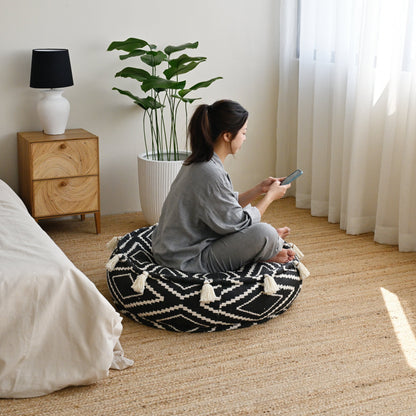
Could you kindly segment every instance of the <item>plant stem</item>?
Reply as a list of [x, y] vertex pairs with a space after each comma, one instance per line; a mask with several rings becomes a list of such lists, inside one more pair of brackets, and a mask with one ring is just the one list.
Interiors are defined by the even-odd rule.
[[[170, 93], [168, 99], [169, 103], [170, 117], [170, 136], [169, 147], [169, 151], [172, 155], [172, 144], [174, 147], [174, 133], [175, 119], [173, 111], [175, 98], [174, 100]], [[176, 160], [175, 149], [173, 149], [173, 152], [174, 160]]]
[[156, 134], [155, 132], [154, 113], [155, 109], [152, 109], [149, 114], [149, 120], [151, 129], [152, 145], [152, 154], [155, 154], [156, 152], [156, 148], [155, 146], [156, 142], [155, 138]]
[[145, 114], [144, 114], [142, 119], [143, 125], [144, 142], [145, 144], [146, 157], [149, 158], [148, 147], [147, 142], [146, 127], [145, 123], [146, 119], [146, 114], [148, 117], [148, 110], [145, 110]]
[[[163, 138], [165, 142], [165, 148], [168, 158], [169, 161], [170, 159], [170, 154], [169, 156], [170, 150], [170, 148], [168, 151], [168, 145], [166, 128], [164, 115], [164, 111], [161, 111], [161, 129], [163, 129]], [[165, 90], [165, 94], [163, 102], [163, 107], [161, 108], [164, 108], [166, 102], [166, 98], [168, 95], [168, 94]]]
[[184, 103], [185, 111], [185, 135], [186, 141], [185, 139], [186, 147], [186, 152], [188, 152], [188, 140], [187, 135], [188, 117], [188, 103], [186, 102]]

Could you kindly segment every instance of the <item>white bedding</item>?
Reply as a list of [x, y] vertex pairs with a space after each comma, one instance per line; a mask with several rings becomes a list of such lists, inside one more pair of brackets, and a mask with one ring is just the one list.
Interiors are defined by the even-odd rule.
[[93, 383], [107, 376], [109, 368], [123, 369], [131, 365], [132, 361], [124, 358], [119, 339], [122, 330], [121, 317], [87, 277], [73, 265], [65, 255], [31, 217], [23, 203], [10, 187], [0, 180], [0, 398], [17, 398], [43, 395], [70, 385], [83, 385]]

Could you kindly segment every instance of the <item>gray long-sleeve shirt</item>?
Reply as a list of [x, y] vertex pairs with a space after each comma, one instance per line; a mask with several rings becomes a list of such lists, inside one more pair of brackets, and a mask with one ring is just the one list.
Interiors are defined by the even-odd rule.
[[238, 193], [234, 191], [231, 181], [219, 157], [215, 153], [209, 162], [195, 163], [188, 165], [183, 165], [172, 185], [164, 204], [158, 225], [153, 233], [152, 242], [153, 255], [157, 263], [170, 267], [186, 271], [206, 269], [201, 263], [201, 253], [209, 244], [225, 235], [236, 232], [260, 221], [261, 217], [259, 210], [251, 205], [242, 208], [238, 201]]

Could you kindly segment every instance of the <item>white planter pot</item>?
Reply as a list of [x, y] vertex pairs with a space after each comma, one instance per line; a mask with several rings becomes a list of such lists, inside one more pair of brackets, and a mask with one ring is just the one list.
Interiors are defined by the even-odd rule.
[[151, 159], [152, 155], [147, 158], [145, 153], [138, 156], [138, 168], [139, 188], [140, 202], [143, 214], [147, 222], [152, 225], [158, 222], [164, 202], [170, 189], [172, 183], [180, 169], [184, 161], [190, 154], [186, 152], [180, 152], [180, 160], [176, 161], [170, 161], [166, 160], [160, 161]]

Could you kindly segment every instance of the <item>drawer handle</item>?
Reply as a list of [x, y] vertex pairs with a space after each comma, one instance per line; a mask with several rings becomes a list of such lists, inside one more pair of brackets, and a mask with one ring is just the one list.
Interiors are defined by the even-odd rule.
[[62, 149], [66, 149], [67, 147], [68, 146], [64, 143], [62, 143], [59, 147]]
[[62, 181], [60, 184], [61, 187], [63, 187], [67, 186], [68, 182], [66, 181]]

